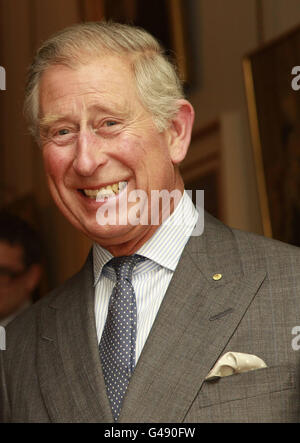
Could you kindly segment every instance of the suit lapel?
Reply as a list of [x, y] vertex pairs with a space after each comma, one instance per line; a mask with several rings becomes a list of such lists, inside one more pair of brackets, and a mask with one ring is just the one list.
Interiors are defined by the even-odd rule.
[[[215, 221], [208, 219], [205, 226], [205, 234], [200, 237], [192, 237], [186, 247], [175, 272], [129, 385], [120, 418], [120, 422], [182, 422], [201, 387], [207, 374], [219, 357], [242, 318], [265, 277], [265, 271], [254, 272], [250, 275], [244, 275], [235, 241], [229, 229]], [[222, 280], [214, 281], [212, 276], [217, 273], [222, 274]]]
[[38, 354], [37, 364], [41, 390], [51, 420], [57, 422], [109, 422], [113, 421], [105, 387], [99, 355], [95, 323], [94, 308], [94, 292], [92, 275], [91, 256], [89, 256], [86, 264], [81, 272], [63, 286], [59, 291], [56, 298], [42, 310], [39, 326], [40, 331], [39, 335]]

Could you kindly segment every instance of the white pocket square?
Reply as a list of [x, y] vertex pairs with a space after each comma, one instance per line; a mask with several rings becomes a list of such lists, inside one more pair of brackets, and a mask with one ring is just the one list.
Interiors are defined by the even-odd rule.
[[204, 380], [209, 380], [213, 379], [232, 375], [236, 373], [240, 373], [250, 371], [267, 367], [264, 361], [258, 357], [254, 355], [244, 353], [234, 352], [226, 352], [217, 362]]

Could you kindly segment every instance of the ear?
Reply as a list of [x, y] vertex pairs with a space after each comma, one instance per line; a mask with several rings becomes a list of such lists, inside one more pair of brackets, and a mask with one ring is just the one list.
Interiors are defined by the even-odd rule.
[[39, 264], [32, 264], [26, 272], [25, 281], [25, 285], [28, 292], [32, 292], [38, 285], [41, 279], [42, 273], [42, 266]]
[[166, 130], [167, 134], [170, 156], [172, 160], [173, 164], [178, 164], [183, 161], [189, 148], [194, 120], [194, 110], [191, 104], [186, 100], [182, 99], [178, 101], [180, 106], [176, 115], [173, 119], [169, 128]]

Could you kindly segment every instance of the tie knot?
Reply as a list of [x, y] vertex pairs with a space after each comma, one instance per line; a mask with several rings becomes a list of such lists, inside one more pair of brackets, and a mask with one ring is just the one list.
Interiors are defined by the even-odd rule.
[[131, 280], [134, 267], [140, 262], [144, 260], [145, 260], [145, 258], [139, 255], [136, 254], [131, 256], [127, 256], [115, 257], [109, 261], [109, 265], [111, 265], [114, 269], [116, 273], [117, 279], [118, 280], [122, 279], [126, 279]]

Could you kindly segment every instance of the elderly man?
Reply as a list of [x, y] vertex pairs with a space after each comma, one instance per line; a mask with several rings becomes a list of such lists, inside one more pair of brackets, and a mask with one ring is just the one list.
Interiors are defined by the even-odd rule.
[[[89, 23], [71, 27], [54, 36], [41, 47], [32, 65], [27, 86], [26, 106], [32, 130], [42, 149], [50, 191], [58, 207], [69, 221], [95, 243], [82, 270], [12, 323], [7, 331], [7, 350], [1, 352], [0, 418], [7, 422], [140, 422], [299, 421], [299, 389], [297, 377], [300, 368], [297, 350], [297, 326], [300, 322], [300, 253], [297, 248], [250, 234], [231, 230], [207, 214], [203, 235], [194, 234], [201, 216], [185, 191], [178, 166], [185, 156], [190, 142], [194, 114], [192, 106], [184, 98], [175, 69], [166, 58], [158, 43], [145, 31], [124, 25], [100, 23]], [[170, 196], [179, 193], [180, 198], [171, 199], [170, 215], [164, 209], [160, 199], [156, 206], [153, 191], [163, 191]]]

